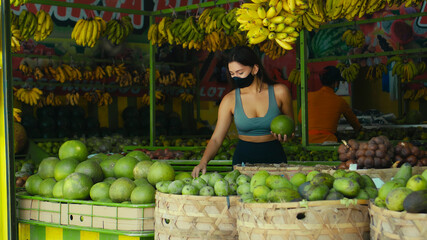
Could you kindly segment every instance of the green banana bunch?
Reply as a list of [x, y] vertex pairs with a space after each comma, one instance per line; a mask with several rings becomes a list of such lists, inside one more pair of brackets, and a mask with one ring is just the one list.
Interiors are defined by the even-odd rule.
[[118, 45], [134, 30], [131, 18], [129, 16], [125, 16], [118, 20], [114, 20], [116, 19], [109, 21], [106, 25], [106, 31], [107, 39], [111, 41], [112, 43]]
[[185, 49], [193, 40], [193, 43], [200, 43], [204, 40], [205, 30], [203, 30], [195, 21], [195, 17], [191, 16], [181, 22], [180, 20], [179, 22], [175, 24], [175, 23], [178, 19], [175, 20], [170, 26], [171, 32], [174, 38], [177, 45], [182, 45]]
[[365, 43], [365, 36], [363, 32], [359, 30], [357, 30], [349, 29], [345, 31], [342, 36], [342, 40], [349, 46], [356, 47], [360, 48], [361, 46], [362, 48]]
[[51, 33], [53, 29], [53, 22], [51, 16], [41, 9], [42, 10], [38, 11], [36, 16], [37, 18], [37, 22], [38, 22], [36, 31], [34, 35], [34, 39], [37, 41], [41, 41], [47, 38]]
[[38, 21], [36, 15], [26, 10], [23, 10], [19, 16], [18, 20], [18, 24], [20, 32], [21, 32], [22, 40], [27, 40], [34, 35], [37, 29], [38, 23]]
[[209, 9], [205, 9], [199, 17], [197, 22], [201, 29], [205, 29], [205, 32], [208, 34], [218, 30], [224, 30], [227, 35], [231, 35], [239, 29], [239, 23], [235, 20], [236, 16], [237, 8], [232, 9], [227, 13], [225, 9], [220, 7]]
[[10, 0], [10, 4], [16, 7], [20, 6], [29, 2], [31, 1], [28, 0]]

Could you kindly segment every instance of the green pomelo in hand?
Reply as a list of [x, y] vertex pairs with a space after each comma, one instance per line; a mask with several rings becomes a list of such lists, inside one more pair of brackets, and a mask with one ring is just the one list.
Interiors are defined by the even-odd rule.
[[54, 178], [58, 181], [65, 179], [67, 176], [75, 171], [75, 169], [79, 163], [79, 162], [77, 159], [73, 158], [69, 158], [60, 161], [57, 163], [54, 169]]
[[286, 135], [290, 137], [294, 131], [295, 127], [293, 119], [286, 115], [277, 115], [272, 121], [270, 125], [271, 131], [274, 133], [282, 135]]
[[109, 190], [111, 185], [109, 183], [103, 182], [99, 182], [95, 184], [94, 184], [91, 189], [90, 192], [90, 198], [94, 201], [100, 201], [98, 200], [109, 198]]
[[121, 177], [111, 184], [109, 191], [109, 196], [112, 201], [118, 203], [131, 200], [130, 199], [130, 197], [132, 192], [136, 186], [136, 184], [130, 179], [125, 177]]
[[52, 196], [53, 198], [53, 189], [56, 183], [55, 179], [53, 178], [45, 178], [40, 184], [40, 189], [39, 194], [42, 196], [51, 198]]
[[44, 159], [43, 159], [40, 164], [37, 172], [42, 179], [53, 178], [54, 176], [55, 165], [61, 161], [58, 158], [54, 157], [49, 157]]
[[36, 174], [30, 176], [25, 183], [25, 188], [27, 192], [31, 195], [38, 195], [39, 193], [40, 185], [43, 180], [39, 175], [40, 174]]

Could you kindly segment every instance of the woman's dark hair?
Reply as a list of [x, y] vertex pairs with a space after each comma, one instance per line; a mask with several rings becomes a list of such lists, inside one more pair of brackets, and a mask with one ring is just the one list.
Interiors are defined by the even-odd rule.
[[344, 80], [341, 75], [341, 73], [339, 69], [333, 66], [328, 66], [324, 68], [324, 71], [320, 74], [320, 78], [322, 85], [326, 86], [330, 86], [339, 81], [344, 81]]
[[259, 70], [256, 75], [263, 82], [271, 85], [276, 82], [269, 78], [262, 64], [260, 57], [256, 54], [254, 50], [247, 46], [238, 46], [231, 49], [225, 53], [225, 63], [227, 71], [227, 79], [231, 82], [233, 82], [229, 71], [228, 64], [232, 62], [237, 62], [245, 66], [255, 67], [253, 66], [258, 64]]

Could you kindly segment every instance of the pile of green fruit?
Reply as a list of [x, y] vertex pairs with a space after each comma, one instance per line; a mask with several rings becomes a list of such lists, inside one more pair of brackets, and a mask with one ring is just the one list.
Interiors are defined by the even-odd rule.
[[400, 168], [393, 178], [393, 179], [385, 183], [379, 190], [378, 196], [374, 202], [376, 206], [386, 208], [395, 211], [405, 211], [409, 213], [427, 213], [427, 169], [420, 175], [412, 175], [412, 167], [410, 163], [405, 163]]
[[46, 141], [42, 142], [38, 142], [37, 145], [41, 148], [47, 153], [50, 155], [48, 156], [54, 156], [58, 154], [59, 149], [61, 145], [64, 141]]
[[142, 204], [149, 203], [154, 203], [155, 188], [154, 187], [159, 181], [168, 180], [173, 180], [175, 175], [174, 169], [167, 163], [162, 161], [152, 162], [150, 158], [142, 151], [133, 151], [124, 156], [120, 154], [107, 155], [102, 153], [97, 154], [88, 159], [88, 152], [85, 144], [77, 140], [70, 140], [61, 145], [58, 153], [58, 157], [49, 157], [42, 160], [39, 166], [37, 174], [31, 175], [27, 180], [24, 187], [29, 195], [38, 195], [49, 198], [57, 198], [77, 200], [86, 200], [90, 199], [94, 201], [106, 202]]
[[311, 201], [328, 200], [337, 200], [346, 198], [353, 199], [373, 199], [377, 197], [378, 192], [372, 179], [366, 175], [361, 175], [356, 172], [339, 169], [333, 173], [333, 175], [316, 171], [312, 171], [307, 174], [301, 173], [296, 173], [291, 179], [278, 175], [271, 175], [265, 170], [258, 171], [249, 181], [238, 186], [237, 192], [241, 197], [242, 201], [247, 203], [284, 202], [289, 202], [305, 200]]
[[176, 176], [174, 181], [162, 181], [157, 183], [156, 186], [157, 190], [163, 193], [176, 194], [189, 195], [212, 196], [223, 196], [236, 195], [238, 189], [239, 183], [248, 182], [250, 178], [245, 175], [240, 175], [240, 172], [238, 170], [234, 170], [228, 173], [224, 176], [217, 172], [204, 174], [196, 178], [192, 178], [191, 174], [186, 172], [181, 173]]

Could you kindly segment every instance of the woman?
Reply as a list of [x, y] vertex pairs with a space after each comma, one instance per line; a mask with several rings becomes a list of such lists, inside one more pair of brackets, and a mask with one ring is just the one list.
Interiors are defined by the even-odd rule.
[[276, 163], [287, 162], [285, 153], [279, 141], [287, 141], [287, 135], [282, 136], [270, 133], [270, 124], [273, 118], [281, 114], [289, 115], [293, 120], [292, 98], [289, 90], [284, 84], [275, 84], [267, 75], [263, 67], [259, 58], [251, 48], [244, 46], [235, 48], [229, 51], [227, 62], [227, 77], [232, 80], [236, 88], [226, 95], [222, 100], [219, 107], [217, 124], [213, 134], [206, 148], [200, 163], [193, 169], [192, 176], [198, 178], [200, 171], [205, 175], [208, 162], [215, 156], [223, 141], [231, 124], [233, 117], [239, 134], [239, 141], [236, 147], [233, 158], [233, 165], [243, 163]]

